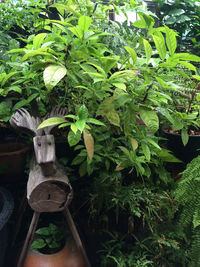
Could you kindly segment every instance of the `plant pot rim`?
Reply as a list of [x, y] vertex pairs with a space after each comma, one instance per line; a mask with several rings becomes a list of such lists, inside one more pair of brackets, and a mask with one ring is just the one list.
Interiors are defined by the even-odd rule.
[[[180, 136], [182, 135], [177, 133], [172, 133], [165, 130], [163, 130], [164, 133], [169, 135]], [[193, 137], [191, 138], [196, 137], [200, 137], [200, 135], [190, 135], [189, 133], [189, 137]]]
[[4, 148], [5, 149], [7, 147], [12, 148], [8, 150], [10, 151], [4, 151], [0, 152], [0, 157], [10, 156], [12, 155], [16, 155], [27, 152], [30, 150], [30, 146], [26, 144], [22, 143], [15, 143], [14, 142], [10, 143], [0, 144], [0, 148]]

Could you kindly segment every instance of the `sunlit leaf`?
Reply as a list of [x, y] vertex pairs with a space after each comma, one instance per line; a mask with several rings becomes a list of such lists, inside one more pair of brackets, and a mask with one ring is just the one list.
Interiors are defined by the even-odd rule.
[[61, 65], [49, 65], [44, 71], [43, 75], [44, 81], [46, 87], [50, 92], [53, 88], [53, 87], [57, 85], [67, 73], [67, 71], [65, 67]]

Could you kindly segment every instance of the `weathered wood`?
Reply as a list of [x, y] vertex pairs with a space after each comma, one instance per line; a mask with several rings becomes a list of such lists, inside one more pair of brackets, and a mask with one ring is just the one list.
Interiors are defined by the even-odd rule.
[[38, 222], [40, 214], [41, 213], [35, 212], [34, 212], [30, 227], [29, 228], [28, 234], [27, 234], [25, 242], [21, 253], [18, 261], [17, 267], [23, 267], [26, 256], [31, 244], [33, 240], [34, 235]]
[[29, 112], [22, 108], [20, 109], [19, 109], [14, 113], [9, 121], [12, 127], [18, 130], [25, 131], [29, 130], [32, 134], [37, 135], [42, 135], [43, 130], [37, 130], [37, 126], [41, 123], [41, 120], [39, 118], [35, 118], [30, 115]]
[[[85, 260], [87, 267], [91, 267], [84, 248], [68, 208], [68, 206], [72, 200], [73, 196], [73, 191], [64, 169], [56, 160], [54, 136], [49, 134], [54, 126], [50, 126], [40, 130], [37, 130], [38, 125], [41, 123], [41, 119], [32, 117], [25, 109], [20, 109], [10, 118], [10, 123], [15, 129], [27, 130], [31, 131], [35, 136], [33, 140], [34, 144], [34, 150], [35, 154], [30, 163], [30, 171], [27, 186], [27, 198], [30, 206], [35, 212], [31, 224], [17, 267], [22, 267], [28, 250], [30, 246], [36, 228], [40, 213], [43, 212], [52, 212], [63, 211], [78, 248], [81, 252]], [[46, 119], [50, 117], [62, 117], [66, 114], [66, 110], [60, 107], [56, 107], [44, 118]]]

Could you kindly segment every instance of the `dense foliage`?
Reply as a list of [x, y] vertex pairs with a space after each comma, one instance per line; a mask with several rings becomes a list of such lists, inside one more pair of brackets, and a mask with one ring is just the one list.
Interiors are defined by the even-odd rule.
[[[169, 151], [161, 146], [162, 139], [159, 135], [160, 126], [166, 122], [182, 132], [182, 141], [186, 144], [188, 139], [185, 114], [190, 115], [184, 110], [173, 110], [176, 101], [181, 99], [183, 91], [179, 88], [187, 81], [188, 88], [194, 89], [200, 77], [194, 63], [200, 62], [200, 57], [186, 52], [177, 52], [177, 33], [167, 26], [156, 28], [154, 19], [149, 12], [143, 9], [139, 2], [133, 0], [124, 2], [124, 6], [120, 6], [119, 1], [108, 3], [100, 1], [60, 1], [48, 7], [38, 0], [30, 9], [21, 4], [21, 10], [13, 23], [27, 30], [23, 36], [11, 36], [4, 40], [5, 45], [0, 58], [1, 73], [0, 78], [0, 119], [6, 123], [17, 108], [24, 107], [34, 114], [43, 116], [57, 104], [68, 107], [68, 114], [63, 118], [52, 118], [43, 122], [40, 127], [57, 124], [60, 132], [73, 151], [73, 158], [64, 159], [70, 179], [81, 187], [78, 201], [83, 203], [79, 211], [88, 214], [87, 227], [103, 236], [103, 241], [98, 252], [98, 266], [159, 266], [173, 266], [187, 263], [188, 259], [180, 242], [183, 237], [177, 230], [172, 217], [177, 206], [170, 193], [175, 184], [166, 168], [166, 162], [174, 162], [178, 161]], [[138, 13], [139, 19], [130, 26], [108, 21], [109, 11], [114, 8], [117, 12], [132, 9]], [[5, 36], [11, 31], [2, 25], [2, 30]], [[12, 15], [9, 5], [0, 6]], [[24, 12], [29, 12], [28, 21], [23, 21]], [[6, 24], [7, 17], [2, 16], [1, 20]], [[198, 97], [192, 100], [196, 104]], [[197, 121], [199, 114], [195, 113]]]
[[179, 36], [179, 47], [180, 51], [188, 51], [199, 55], [200, 38], [199, 34], [200, 28], [199, 19], [200, 13], [199, 2], [194, 0], [182, 0], [184, 1], [176, 0], [156, 0], [159, 4], [159, 13], [160, 13], [159, 17], [161, 25], [165, 24], [173, 29], [178, 32]]

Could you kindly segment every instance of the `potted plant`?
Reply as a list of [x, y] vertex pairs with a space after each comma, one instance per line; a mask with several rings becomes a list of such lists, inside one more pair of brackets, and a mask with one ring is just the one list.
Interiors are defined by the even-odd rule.
[[81, 267], [85, 266], [84, 261], [73, 240], [63, 227], [53, 224], [49, 224], [49, 226], [40, 228], [35, 232], [35, 237], [33, 242], [25, 260], [24, 267], [33, 267], [35, 266], [40, 267], [44, 266], [53, 267], [53, 266], [58, 267]]
[[160, 110], [162, 128], [164, 129], [164, 133], [167, 140], [167, 145], [170, 150], [173, 151], [174, 155], [182, 160], [186, 163], [190, 161], [199, 154], [198, 150], [200, 146], [200, 128], [199, 105], [199, 85], [198, 76], [190, 74], [192, 73], [187, 71], [187, 77], [181, 77], [180, 75], [176, 75], [177, 79], [176, 87], [176, 91], [171, 93], [171, 102], [165, 110], [161, 109]]

